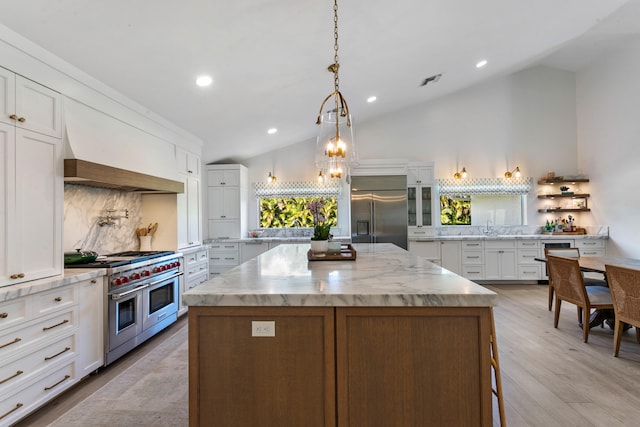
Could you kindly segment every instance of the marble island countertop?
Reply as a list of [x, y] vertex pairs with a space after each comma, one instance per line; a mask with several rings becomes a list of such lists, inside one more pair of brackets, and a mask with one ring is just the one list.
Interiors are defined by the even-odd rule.
[[356, 261], [307, 261], [308, 244], [291, 244], [278, 246], [239, 266], [186, 292], [183, 296], [184, 304], [191, 306], [425, 306], [487, 307], [496, 305], [498, 295], [485, 288], [391, 244], [354, 244], [357, 254]]

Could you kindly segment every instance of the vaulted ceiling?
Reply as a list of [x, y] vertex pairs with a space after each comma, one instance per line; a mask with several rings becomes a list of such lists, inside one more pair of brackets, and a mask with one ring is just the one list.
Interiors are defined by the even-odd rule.
[[[86, 1], [82, 0], [32, 0], [7, 3], [0, 14], [0, 23], [204, 140], [203, 160], [242, 159], [315, 137], [315, 119], [321, 102], [333, 89], [333, 79], [326, 67], [333, 62], [333, 4], [331, 0], [135, 0]], [[639, 0], [541, 0], [524, 2], [508, 0], [340, 0], [339, 5], [340, 88], [349, 103], [355, 123], [372, 120], [384, 114], [429, 101], [461, 89], [539, 63], [574, 70], [588, 63], [594, 56], [629, 37], [637, 36], [640, 25]], [[197, 87], [193, 81], [200, 74], [210, 74], [215, 82], [208, 88]], [[426, 77], [443, 74], [438, 81], [421, 86]], [[485, 67], [476, 69], [476, 63], [483, 59], [489, 61]], [[278, 128], [277, 134], [267, 134], [268, 128]], [[376, 102], [367, 103], [368, 96], [377, 96]]]

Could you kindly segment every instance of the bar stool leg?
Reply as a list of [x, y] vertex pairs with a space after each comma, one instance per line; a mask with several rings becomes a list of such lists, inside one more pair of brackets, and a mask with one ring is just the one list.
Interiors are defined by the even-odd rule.
[[498, 407], [500, 420], [500, 424], [502, 427], [506, 427], [506, 422], [504, 408], [503, 395], [499, 361], [497, 341], [493, 312], [493, 306], [490, 311], [491, 331], [491, 364], [494, 375], [495, 388], [492, 387], [492, 392], [497, 396]]

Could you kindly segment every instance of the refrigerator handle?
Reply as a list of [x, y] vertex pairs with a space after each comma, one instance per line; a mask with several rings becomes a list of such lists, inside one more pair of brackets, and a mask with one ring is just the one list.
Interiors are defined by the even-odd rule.
[[375, 204], [374, 200], [370, 200], [370, 209], [371, 231], [371, 243], [376, 243], [377, 236], [376, 231], [376, 227], [375, 208]]

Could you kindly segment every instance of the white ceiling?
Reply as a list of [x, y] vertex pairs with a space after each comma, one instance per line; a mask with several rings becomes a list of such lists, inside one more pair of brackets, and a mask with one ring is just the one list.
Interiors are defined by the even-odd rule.
[[[42, 0], [14, 1], [2, 0], [0, 23], [32, 41], [204, 140], [203, 159], [208, 162], [229, 159], [239, 160], [315, 137], [315, 121], [321, 101], [333, 90], [332, 75], [325, 69], [333, 60], [333, 6], [331, 0], [120, 0], [98, 1], [74, 0]], [[343, 0], [339, 2], [340, 88], [349, 103], [357, 133], [358, 122], [368, 121], [388, 112], [419, 104], [474, 84], [539, 63], [576, 70], [619, 41], [638, 34], [640, 27], [640, 0], [547, 0], [525, 1], [501, 0]], [[205, 90], [194, 86], [195, 76], [204, 73], [212, 74], [215, 83]], [[424, 78], [440, 73], [444, 75], [437, 83], [420, 86]], [[480, 58], [490, 61], [484, 69], [474, 68]], [[369, 105], [365, 100], [375, 94], [379, 100]], [[276, 135], [267, 135], [267, 128], [278, 127]]]

